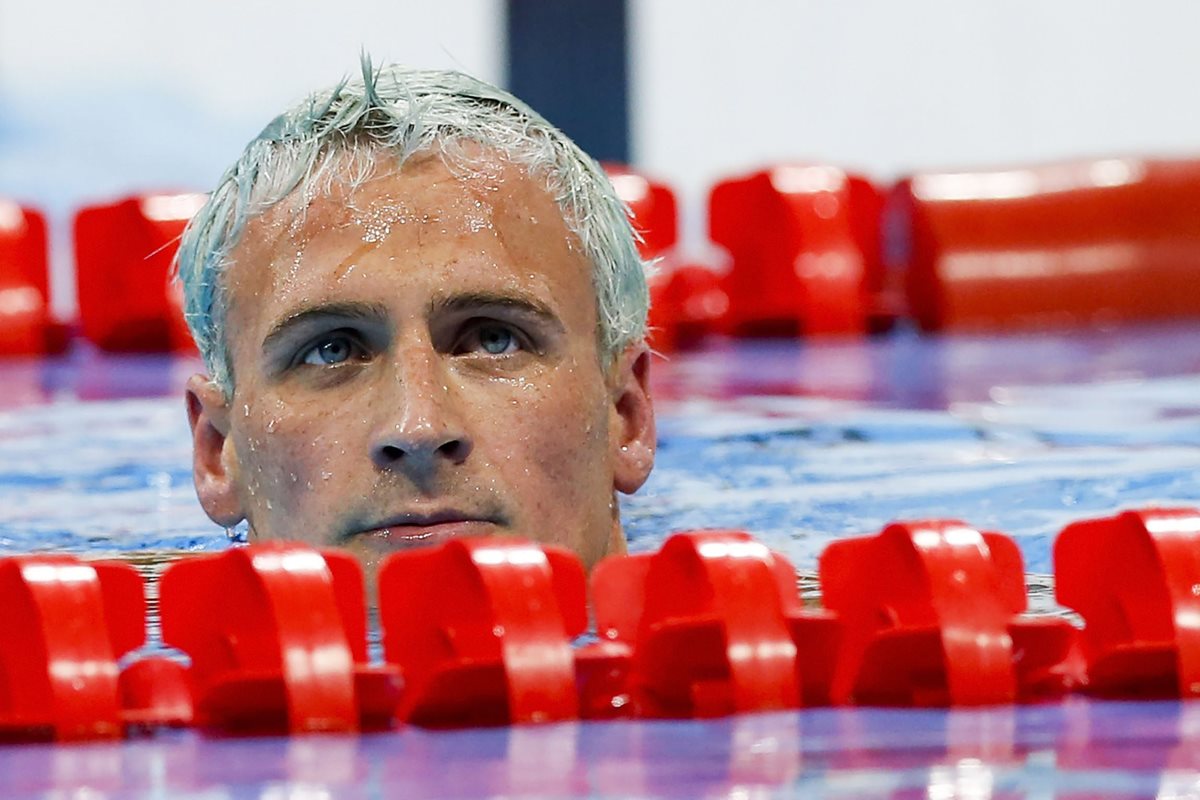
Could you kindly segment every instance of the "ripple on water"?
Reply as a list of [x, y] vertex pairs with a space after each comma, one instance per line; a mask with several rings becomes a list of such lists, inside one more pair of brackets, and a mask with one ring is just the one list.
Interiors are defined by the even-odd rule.
[[[991, 402], [955, 405], [950, 411], [906, 411], [858, 403], [788, 397], [755, 397], [660, 404], [660, 444], [655, 471], [642, 491], [621, 501], [631, 551], [653, 551], [671, 531], [694, 528], [743, 528], [790, 558], [803, 575], [813, 575], [820, 551], [834, 538], [877, 532], [889, 520], [945, 516], [1013, 535], [1021, 546], [1037, 601], [1049, 597], [1052, 537], [1069, 521], [1133, 506], [1200, 504], [1200, 418], [1192, 399], [1200, 394], [1198, 377], [1137, 382], [1049, 388], [1008, 387]], [[156, 568], [179, 553], [222, 549], [230, 545], [224, 531], [206, 519], [195, 497], [190, 474], [190, 436], [177, 399], [59, 403], [0, 412], [0, 551], [140, 552]]]

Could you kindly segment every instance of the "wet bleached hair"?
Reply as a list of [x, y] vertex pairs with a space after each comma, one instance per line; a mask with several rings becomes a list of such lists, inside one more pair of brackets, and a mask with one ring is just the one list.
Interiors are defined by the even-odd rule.
[[177, 258], [177, 271], [183, 287], [185, 317], [213, 380], [230, 398], [234, 388], [224, 327], [228, 300], [222, 275], [231, 263], [231, 253], [249, 220], [299, 189], [302, 209], [336, 180], [352, 188], [370, 179], [379, 163], [397, 168], [416, 153], [437, 153], [453, 172], [470, 172], [470, 159], [480, 160], [477, 145], [524, 169], [545, 183], [591, 263], [600, 325], [599, 337], [606, 364], [629, 344], [645, 339], [648, 300], [646, 273], [626, 211], [602, 169], [564, 134], [513, 95], [462, 73], [389, 66], [375, 71], [364, 56], [361, 77], [342, 81], [331, 89], [319, 92], [272, 121], [246, 148], [184, 232]]

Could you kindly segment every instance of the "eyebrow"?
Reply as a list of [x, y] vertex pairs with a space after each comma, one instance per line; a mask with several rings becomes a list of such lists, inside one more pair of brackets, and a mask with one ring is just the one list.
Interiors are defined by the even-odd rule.
[[436, 299], [430, 303], [429, 311], [430, 317], [443, 313], [470, 313], [493, 309], [502, 309], [512, 311], [535, 318], [560, 330], [565, 329], [561, 320], [551, 308], [536, 298], [528, 295], [485, 292], [469, 292]]
[[351, 321], [377, 321], [387, 318], [387, 310], [382, 304], [358, 302], [339, 302], [320, 305], [292, 314], [277, 322], [263, 339], [262, 350], [267, 353], [274, 348], [278, 341], [287, 337], [292, 330], [307, 324], [335, 319]]

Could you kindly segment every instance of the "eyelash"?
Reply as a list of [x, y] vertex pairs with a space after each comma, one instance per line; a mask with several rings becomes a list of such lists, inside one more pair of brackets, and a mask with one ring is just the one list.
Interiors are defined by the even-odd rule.
[[[492, 319], [479, 319], [468, 322], [464, 333], [457, 339], [453, 349], [454, 354], [473, 352], [478, 352], [488, 357], [497, 358], [514, 355], [519, 352], [532, 350], [533, 348], [528, 336], [519, 328], [508, 323]], [[481, 334], [487, 331], [500, 331], [511, 337], [511, 344], [516, 349], [499, 353], [487, 352], [483, 346]]]
[[[305, 366], [320, 367], [335, 367], [361, 358], [367, 351], [360, 337], [350, 330], [336, 330], [324, 334], [312, 340], [299, 350], [294, 360], [293, 366], [301, 367]], [[310, 354], [318, 353], [321, 348], [335, 342], [345, 342], [349, 344], [350, 351], [344, 360], [332, 363], [307, 364]]]

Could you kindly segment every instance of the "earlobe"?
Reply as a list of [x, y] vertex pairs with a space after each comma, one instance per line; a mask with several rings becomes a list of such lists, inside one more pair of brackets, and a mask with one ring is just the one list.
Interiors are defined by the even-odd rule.
[[613, 382], [613, 423], [610, 427], [611, 446], [613, 450], [614, 488], [626, 494], [636, 491], [646, 481], [653, 466], [656, 444], [655, 420], [649, 382], [650, 351], [643, 343], [626, 348], [614, 365]]
[[189, 379], [186, 391], [187, 412], [193, 440], [193, 469], [195, 485], [200, 502], [206, 513], [217, 524], [231, 528], [244, 519], [238, 488], [238, 467], [232, 441], [228, 438], [229, 424], [228, 404], [221, 389], [206, 376], [198, 374]]

